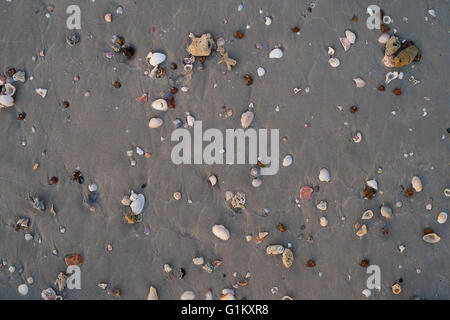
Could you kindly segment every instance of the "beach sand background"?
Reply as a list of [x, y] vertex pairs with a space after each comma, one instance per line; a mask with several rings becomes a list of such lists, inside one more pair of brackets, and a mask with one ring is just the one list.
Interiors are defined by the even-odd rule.
[[[13, 67], [27, 72], [27, 82], [17, 85], [16, 107], [0, 112], [0, 259], [9, 263], [0, 270], [0, 299], [39, 299], [42, 290], [53, 285], [58, 273], [65, 270], [64, 256], [76, 253], [83, 255], [82, 290], [65, 290], [64, 299], [114, 299], [96, 285], [101, 281], [121, 290], [121, 299], [145, 299], [151, 284], [157, 288], [160, 299], [178, 299], [183, 291], [192, 290], [200, 300], [211, 287], [215, 297], [250, 272], [249, 285], [235, 290], [238, 299], [281, 299], [285, 294], [297, 299], [362, 299], [368, 273], [358, 263], [364, 258], [381, 267], [381, 291], [374, 290], [370, 299], [450, 299], [450, 255], [447, 224], [436, 223], [437, 213], [449, 210], [449, 201], [442, 192], [449, 184], [449, 90], [449, 1], [317, 1], [309, 14], [310, 1], [77, 1], [0, 1], [0, 71]], [[239, 115], [254, 102], [254, 128], [280, 129], [280, 137], [287, 136], [289, 141], [280, 142], [280, 162], [286, 154], [293, 154], [294, 164], [273, 176], [265, 176], [259, 190], [251, 187], [250, 165], [173, 165], [170, 158], [173, 119], [185, 119], [187, 111], [203, 122], [203, 128], [240, 128]], [[383, 93], [376, 90], [388, 70], [382, 65], [383, 49], [377, 41], [381, 31], [366, 28], [366, 7], [376, 3], [394, 20], [390, 26], [401, 38], [413, 40], [421, 50], [422, 61], [403, 68], [404, 79], [391, 82]], [[195, 65], [192, 77], [182, 75], [181, 66], [190, 31], [199, 36], [206, 31], [227, 41], [225, 49], [239, 64], [226, 74], [217, 52], [207, 59], [201, 71]], [[126, 211], [119, 200], [132, 189], [143, 193], [147, 200], [142, 224], [128, 225], [122, 219]], [[66, 8], [72, 4], [80, 5], [82, 16], [81, 42], [73, 47], [66, 46]], [[172, 86], [189, 86], [189, 92], [175, 95], [176, 109], [161, 114], [150, 108], [150, 102]], [[137, 49], [135, 59], [126, 62], [122, 56], [106, 60], [113, 34], [121, 35]], [[143, 73], [149, 69], [144, 59], [149, 51], [163, 51], [169, 59], [162, 65], [168, 76], [153, 81]], [[279, 258], [265, 255], [267, 244], [291, 244], [296, 258], [292, 268], [285, 270]], [[246, 192], [247, 211], [233, 216], [225, 199], [225, 190]], [[363, 239], [356, 238], [353, 226], [365, 209], [373, 209], [376, 217], [367, 223], [369, 232]], [[407, 186], [413, 175], [420, 175], [425, 189], [407, 200], [398, 185]], [[221, 257], [223, 264], [210, 275], [191, 262], [198, 255], [210, 261]], [[298, 208], [295, 202], [302, 185], [320, 185], [320, 191]], [[30, 217], [33, 241], [25, 241], [23, 231], [12, 230], [18, 217]], [[376, 178], [381, 191], [370, 201], [360, 197], [367, 179]], [[346, 53], [338, 41], [347, 28], [356, 32], [358, 42]], [[224, 242], [214, 237], [210, 228], [215, 224], [224, 224], [231, 232], [231, 240]], [[152, 154], [150, 160], [136, 155], [137, 167], [131, 167], [126, 152], [138, 146]], [[43, 199], [48, 207], [44, 214], [34, 210], [25, 199], [28, 192]], [[185, 278], [169, 280], [162, 267], [166, 263], [186, 270]], [[94, 213], [86, 203], [89, 183], [96, 183], [99, 189]], [[425, 227], [430, 227], [442, 237], [439, 243], [431, 246], [421, 239]], [[247, 243], [244, 236], [262, 231], [271, 232], [262, 244]], [[333, 46], [342, 64], [335, 70], [328, 65], [327, 46]], [[21, 298], [16, 289], [29, 275], [35, 279], [28, 295]], [[390, 205], [394, 212], [392, 220], [382, 220], [377, 211], [382, 202]], [[71, 181], [71, 173], [78, 165], [87, 182], [82, 185]], [[148, 129], [148, 119], [156, 115], [165, 119], [160, 129]], [[318, 182], [318, 171], [326, 166], [331, 174], [331, 183]], [[279, 60], [268, 59], [268, 53], [279, 44], [285, 55]], [[403, 291], [398, 297], [392, 294], [391, 285], [401, 278]], [[322, 215], [314, 206], [319, 199], [328, 201], [328, 210]], [[231, 120], [218, 117], [224, 106], [235, 111]], [[211, 188], [206, 180], [211, 173], [219, 177], [219, 187]], [[359, 76], [367, 82], [366, 88], [356, 88], [351, 80]], [[354, 130], [363, 132], [363, 141], [357, 145], [351, 140]], [[134, 99], [148, 91], [150, 100], [145, 106]], [[246, 86], [242, 78], [248, 72], [255, 78], [252, 86]], [[293, 94], [293, 88], [310, 86], [310, 93]], [[49, 89], [45, 100], [33, 91], [37, 88]], [[330, 222], [326, 228], [320, 227], [318, 220], [324, 214]], [[236, 41], [232, 34], [239, 29], [245, 32], [244, 38]], [[102, 17], [107, 12], [113, 13], [113, 23], [107, 24]], [[56, 5], [50, 19], [45, 18], [48, 4]], [[263, 65], [266, 75], [258, 79], [256, 68]], [[182, 191], [182, 201], [172, 199], [173, 191]], [[59, 177], [58, 185], [48, 185], [51, 175]], [[305, 268], [308, 259], [316, 260], [316, 268]], [[434, 7], [438, 18], [432, 19], [426, 11]], [[398, 98], [391, 91], [398, 86], [404, 93]], [[15, 119], [21, 110], [27, 113], [25, 121]], [[424, 210], [429, 198], [433, 198], [433, 210]], [[276, 227], [281, 221], [288, 230], [282, 234]], [[360, 108], [355, 115], [347, 111], [352, 104]], [[52, 203], [58, 212], [55, 218], [48, 211]], [[265, 15], [274, 19], [270, 27], [264, 24]], [[407, 80], [412, 76], [422, 82], [415, 86]], [[61, 101], [70, 100], [70, 109], [61, 108]], [[124, 15], [115, 14], [118, 5], [124, 6]], [[178, 63], [178, 71], [170, 71], [170, 62]], [[398, 243], [407, 246], [403, 255], [397, 249]], [[119, 90], [111, 85], [117, 79], [123, 84]], [[300, 36], [289, 30], [297, 25], [301, 30]], [[379, 229], [389, 227], [389, 235], [383, 236]], [[43, 49], [46, 56], [31, 61]], [[41, 163], [37, 171], [31, 170], [34, 162]], [[17, 268], [13, 274], [7, 270], [12, 264]], [[401, 208], [395, 208], [396, 201], [404, 201]], [[144, 235], [144, 227], [150, 227], [150, 235]], [[106, 250], [108, 243], [114, 247], [112, 253]], [[278, 287], [278, 294], [271, 294], [272, 287]], [[262, 216], [265, 207], [270, 210], [266, 217]], [[355, 14], [359, 22], [350, 21]], [[263, 49], [254, 48], [259, 41]], [[311, 234], [313, 242], [305, 241]]]

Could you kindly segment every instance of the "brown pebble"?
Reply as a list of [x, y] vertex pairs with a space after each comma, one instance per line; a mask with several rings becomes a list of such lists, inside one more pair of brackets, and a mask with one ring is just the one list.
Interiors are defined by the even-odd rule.
[[381, 24], [380, 29], [381, 32], [384, 33], [391, 31], [389, 30], [391, 29], [387, 26], [383, 24]]
[[121, 48], [124, 44], [124, 40], [122, 36], [121, 38], [120, 36], [118, 37], [117, 38], [115, 42], [121, 46]]
[[430, 234], [435, 232], [430, 228], [425, 228], [424, 231], [424, 235]]
[[172, 94], [176, 94], [178, 92], [178, 88], [174, 87], [173, 86], [170, 90], [171, 95]]
[[253, 81], [252, 77], [248, 74], [245, 74], [243, 77], [244, 80], [247, 86], [248, 86], [252, 85]]
[[360, 262], [360, 266], [366, 268], [370, 266], [370, 264], [368, 260], [366, 259], [364, 259]]
[[67, 101], [63, 101], [62, 104], [64, 108], [69, 108], [70, 107], [70, 103]]
[[122, 48], [122, 54], [128, 59], [134, 58], [133, 57], [135, 53], [135, 51], [134, 47], [129, 46], [127, 47]]
[[419, 62], [421, 59], [421, 55], [419, 54], [418, 53], [414, 59], [415, 62]]
[[199, 57], [198, 60], [200, 64], [202, 64], [206, 61], [206, 57]]
[[114, 81], [113, 86], [116, 88], [121, 88], [121, 83], [118, 81]]
[[177, 64], [175, 63], [171, 63], [170, 68], [172, 70], [176, 70], [177, 68]]
[[175, 97], [171, 96], [167, 99], [168, 107], [170, 109], [175, 109], [175, 103], [174, 98]]
[[297, 27], [298, 26], [291, 28], [292, 31], [296, 33], [297, 33], [301, 30]]
[[285, 232], [286, 230], [285, 226], [283, 224], [279, 223], [278, 222], [277, 229], [281, 232]]
[[400, 88], [397, 88], [393, 90], [394, 95], [399, 96], [403, 93], [402, 92]]
[[385, 91], [385, 89], [384, 85], [380, 85], [378, 88], [378, 91]]
[[317, 192], [316, 193], [320, 191], [320, 186], [319, 185], [315, 185], [314, 187], [313, 185], [313, 192]]
[[258, 160], [257, 162], [257, 166], [261, 168], [264, 168], [265, 166], [263, 163]]
[[11, 68], [7, 70], [7, 74], [10, 78], [11, 77], [16, 73], [16, 70], [13, 68]]
[[367, 186], [366, 186], [363, 191], [363, 195], [364, 199], [370, 199], [368, 200], [372, 199], [373, 195], [375, 194], [375, 190]]
[[352, 114], [354, 114], [358, 111], [358, 107], [356, 106], [352, 106], [349, 108], [349, 112]]
[[310, 14], [312, 12], [312, 8], [310, 7], [308, 7], [307, 10]]
[[114, 296], [116, 297], [120, 297], [120, 289], [115, 289], [113, 292]]
[[24, 112], [22, 112], [18, 114], [17, 117], [18, 120], [24, 120], [26, 117], [26, 113]]
[[157, 72], [156, 74], [157, 78], [161, 78], [165, 76], [165, 71], [162, 67], [158, 67]]
[[81, 172], [77, 170], [73, 172], [72, 175], [72, 179], [73, 181], [77, 181], [81, 175]]
[[384, 236], [388, 235], [389, 231], [387, 226], [383, 226], [385, 227], [381, 228], [381, 231], [382, 235], [386, 235]]
[[242, 39], [244, 37], [244, 33], [241, 31], [237, 31], [234, 33], [234, 37], [237, 39]]
[[355, 15], [353, 15], [351, 19], [352, 22], [357, 22], [358, 21], [358, 17]]
[[49, 179], [49, 183], [50, 185], [54, 185], [58, 183], [59, 179], [56, 177], [54, 176]]
[[282, 141], [284, 142], [288, 141], [288, 137], [287, 136], [283, 136], [285, 137], [282, 137]]
[[308, 260], [306, 264], [306, 267], [311, 268], [316, 266], [316, 265], [315, 261], [312, 260]]

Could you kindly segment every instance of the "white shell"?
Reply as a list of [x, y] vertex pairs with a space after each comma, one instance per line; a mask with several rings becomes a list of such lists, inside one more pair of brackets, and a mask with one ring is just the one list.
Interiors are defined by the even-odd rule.
[[353, 31], [347, 30], [345, 31], [345, 35], [348, 41], [352, 44], [354, 44], [356, 41], [356, 37], [355, 33], [351, 32]]
[[244, 128], [248, 128], [251, 124], [254, 118], [254, 113], [250, 111], [246, 111], [248, 112], [244, 112], [241, 116], [241, 126]]
[[152, 106], [155, 110], [162, 111], [167, 111], [168, 109], [168, 104], [166, 100], [164, 99], [158, 99], [152, 102]]
[[388, 84], [395, 79], [398, 78], [399, 74], [396, 70], [395, 72], [388, 72], [386, 75], [385, 79], [385, 83]]
[[217, 183], [217, 177], [215, 175], [211, 175], [210, 177], [209, 175], [208, 181], [210, 182], [211, 186], [215, 186]]
[[337, 58], [333, 57], [329, 59], [328, 63], [329, 63], [331, 67], [335, 68], [339, 66], [340, 64], [340, 60]]
[[147, 300], [159, 300], [159, 297], [158, 297], [156, 289], [152, 286], [151, 286], [149, 290], [148, 297], [147, 295]]
[[271, 25], [272, 21], [271, 17], [267, 17], [269, 16], [265, 17], [265, 25], [267, 26]]
[[196, 265], [203, 265], [204, 263], [204, 258], [202, 257], [195, 257], [197, 258], [193, 258], [193, 263]]
[[149, 128], [158, 128], [163, 124], [163, 120], [160, 118], [152, 118], [151, 120], [150, 118], [149, 124]]
[[157, 52], [154, 53], [150, 52], [147, 56], [146, 58], [148, 63], [152, 66], [155, 67], [164, 62], [166, 59], [167, 58], [165, 54]]
[[366, 83], [363, 79], [359, 78], [354, 78], [353, 80], [356, 86], [356, 87], [360, 88], [365, 87]]
[[390, 38], [390, 35], [386, 33], [384, 33], [378, 38], [378, 42], [381, 44], [386, 44]]
[[220, 239], [224, 241], [225, 241], [229, 240], [230, 236], [230, 232], [222, 225], [215, 225], [212, 227], [212, 231], [215, 236]]
[[362, 225], [358, 231], [357, 230], [356, 234], [358, 237], [362, 237], [367, 234], [367, 227], [364, 223], [364, 225]]
[[362, 292], [362, 293], [366, 298], [370, 297], [372, 293], [370, 289], [364, 289]]
[[414, 176], [411, 181], [412, 186], [415, 191], [417, 192], [421, 192], [423, 188], [421, 180], [418, 176]]
[[327, 210], [328, 204], [326, 201], [321, 201], [317, 204], [316, 208], [322, 211], [323, 211]]
[[446, 212], [440, 212], [437, 217], [437, 222], [441, 224], [444, 224], [447, 220], [448, 216]]
[[423, 236], [423, 240], [428, 243], [432, 244], [437, 243], [440, 241], [440, 237], [435, 233], [431, 233]]
[[266, 248], [266, 253], [269, 255], [278, 255], [283, 253], [284, 251], [284, 247], [281, 245], [271, 245]]
[[5, 95], [0, 95], [0, 108], [3, 107], [10, 107], [14, 106], [14, 99], [12, 97]]
[[91, 192], [96, 192], [98, 190], [98, 186], [96, 184], [92, 184], [88, 186], [88, 190]]
[[41, 96], [43, 98], [45, 98], [47, 94], [48, 90], [47, 92], [47, 89], [39, 88], [34, 91]]
[[350, 41], [346, 38], [344, 37], [340, 37], [339, 39], [345, 51], [348, 51], [350, 49], [351, 45]]
[[252, 186], [255, 188], [259, 188], [262, 184], [262, 180], [260, 178], [256, 178], [252, 180]]
[[367, 210], [362, 214], [362, 218], [361, 219], [365, 220], [369, 220], [373, 218], [374, 215], [372, 210]]
[[332, 56], [333, 54], [334, 56], [335, 51], [333, 47], [328, 47], [328, 55]]
[[142, 194], [137, 194], [132, 191], [131, 194], [130, 198], [131, 202], [130, 206], [134, 214], [137, 215], [141, 213], [144, 207], [145, 203], [145, 196]]
[[381, 206], [380, 210], [380, 214], [385, 218], [390, 219], [392, 216], [392, 209], [389, 207], [384, 205], [382, 206]]
[[319, 221], [319, 222], [322, 227], [326, 227], [328, 225], [328, 221], [327, 218], [323, 217], [321, 217]]
[[293, 161], [293, 157], [289, 154], [285, 156], [283, 160], [282, 165], [285, 167], [290, 167], [288, 166], [292, 165]]
[[331, 179], [329, 171], [325, 168], [322, 168], [319, 173], [319, 180], [323, 182], [330, 182]]
[[186, 119], [188, 126], [192, 127], [193, 126], [195, 121], [195, 117], [191, 116], [193, 115], [188, 115]]
[[362, 133], [359, 131], [357, 131], [354, 133], [352, 138], [355, 143], [360, 143], [362, 140]]
[[369, 187], [375, 190], [378, 190], [378, 185], [376, 180], [373, 179], [368, 181], [367, 180], [366, 185]]
[[9, 97], [13, 97], [14, 96], [16, 92], [16, 87], [9, 83], [6, 83], [4, 86], [6, 95], [11, 96]]
[[194, 300], [195, 298], [195, 294], [191, 291], [187, 291], [183, 292], [183, 293], [180, 298], [182, 300]]
[[281, 49], [277, 48], [276, 48], [272, 50], [269, 55], [269, 58], [274, 59], [279, 59], [283, 57], [283, 51]]
[[259, 77], [263, 77], [265, 74], [265, 69], [261, 67], [260, 66], [257, 70], [257, 73]]
[[16, 72], [13, 76], [13, 80], [16, 81], [25, 82], [26, 80], [26, 75], [24, 71], [20, 71]]
[[23, 296], [27, 295], [29, 291], [28, 286], [27, 284], [22, 284], [18, 286], [18, 290], [19, 294], [23, 295]]

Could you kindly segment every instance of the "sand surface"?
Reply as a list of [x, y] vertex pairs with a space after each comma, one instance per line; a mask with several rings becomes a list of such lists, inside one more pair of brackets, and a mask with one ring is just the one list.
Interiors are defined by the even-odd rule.
[[[58, 273], [65, 270], [64, 256], [75, 253], [82, 254], [82, 290], [64, 290], [64, 299], [117, 299], [96, 286], [100, 282], [108, 283], [110, 289], [120, 288], [122, 299], [145, 299], [150, 285], [155, 286], [161, 299], [178, 299], [183, 291], [192, 289], [201, 300], [210, 287], [216, 297], [250, 272], [249, 285], [235, 290], [237, 299], [281, 299], [285, 294], [297, 299], [362, 299], [368, 274], [359, 264], [363, 257], [381, 268], [381, 291], [373, 290], [371, 299], [450, 299], [450, 255], [448, 225], [436, 223], [437, 214], [450, 209], [442, 190], [449, 185], [449, 58], [449, 1], [348, 1], [314, 1], [315, 6], [309, 14], [310, 1], [244, 0], [242, 12], [238, 10], [239, 1], [105, 1], [54, 1], [55, 9], [48, 20], [47, 1], [0, 0], [0, 70], [3, 74], [10, 67], [26, 71], [28, 81], [17, 85], [16, 107], [0, 111], [0, 260], [8, 264], [0, 269], [0, 299], [40, 299], [41, 290], [53, 286]], [[254, 128], [280, 129], [280, 137], [289, 137], [280, 143], [280, 159], [292, 153], [295, 163], [274, 176], [265, 176], [259, 190], [251, 187], [250, 165], [174, 165], [170, 160], [172, 121], [177, 118], [186, 121], [186, 111], [203, 121], [203, 128], [240, 128], [239, 115], [248, 109], [249, 102], [254, 102]], [[366, 7], [377, 3], [393, 20], [390, 30], [396, 29], [400, 38], [412, 40], [421, 49], [422, 61], [403, 68], [404, 78], [387, 84], [385, 93], [376, 91], [388, 70], [382, 65], [383, 47], [376, 41], [381, 32], [366, 28]], [[226, 39], [225, 50], [239, 63], [227, 73], [216, 52], [207, 59], [201, 71], [196, 63], [190, 76], [180, 70], [191, 31], [198, 36], [205, 32]], [[119, 200], [132, 189], [147, 197], [142, 223], [129, 225], [122, 220], [126, 210]], [[81, 41], [75, 47], [66, 45], [66, 7], [77, 2], [82, 12]], [[189, 92], [175, 94], [176, 108], [163, 114], [152, 109], [149, 103], [172, 87], [189, 86]], [[166, 71], [165, 78], [153, 80], [143, 73], [150, 69], [145, 60], [148, 51], [162, 51], [169, 57], [162, 66]], [[137, 49], [134, 59], [127, 61], [120, 55], [106, 60], [114, 33], [122, 36]], [[278, 257], [266, 256], [266, 245], [291, 243], [296, 262], [286, 270]], [[227, 190], [244, 192], [247, 196], [247, 210], [234, 215], [224, 197]], [[375, 217], [367, 223], [369, 232], [362, 240], [355, 236], [354, 226], [365, 209], [374, 209]], [[408, 186], [412, 176], [420, 175], [425, 189], [408, 199], [403, 195], [400, 185]], [[223, 258], [223, 264], [210, 275], [191, 262], [198, 255], [209, 261]], [[18, 217], [30, 217], [33, 240], [25, 241], [23, 231], [13, 232]], [[377, 179], [380, 189], [371, 201], [362, 199], [361, 192], [367, 179]], [[338, 42], [347, 28], [356, 32], [358, 42], [346, 53]], [[230, 231], [232, 239], [223, 242], [212, 235], [211, 226], [223, 223]], [[43, 199], [48, 208], [43, 214], [33, 209], [25, 199], [28, 193]], [[132, 168], [126, 152], [138, 146], [153, 156], [149, 159], [135, 155], [137, 166]], [[320, 186], [309, 201], [296, 202], [302, 185]], [[186, 271], [184, 279], [169, 279], [162, 266], [166, 263]], [[422, 241], [423, 229], [432, 228], [442, 239], [433, 246]], [[247, 243], [244, 236], [262, 231], [271, 232], [262, 244]], [[333, 46], [342, 64], [335, 70], [328, 65], [327, 46]], [[16, 288], [30, 276], [35, 279], [28, 295], [21, 298]], [[393, 208], [393, 219], [382, 219], [377, 210], [384, 202]], [[99, 185], [93, 213], [88, 200], [90, 183]], [[148, 120], [155, 115], [165, 119], [160, 129], [148, 129]], [[323, 167], [330, 169], [331, 183], [318, 182], [318, 171]], [[284, 51], [283, 59], [271, 60], [267, 55], [278, 44]], [[81, 185], [72, 181], [71, 174], [78, 165], [86, 181]], [[393, 296], [390, 285], [402, 279], [402, 294]], [[219, 176], [219, 186], [213, 189], [206, 181], [210, 173]], [[219, 118], [224, 106], [234, 109], [231, 119]], [[351, 134], [359, 129], [363, 134], [363, 142], [354, 144]], [[325, 214], [314, 207], [320, 199], [329, 202]], [[351, 80], [359, 76], [368, 84], [363, 88], [356, 88]], [[247, 87], [242, 78], [246, 72], [252, 75], [255, 83]], [[134, 99], [147, 92], [150, 101], [143, 105]], [[45, 100], [33, 91], [37, 88], [49, 89]], [[102, 16], [107, 12], [113, 13], [113, 22], [107, 25]], [[246, 32], [242, 40], [232, 38], [237, 29]], [[318, 224], [322, 215], [330, 221], [325, 229]], [[183, 200], [175, 201], [172, 197], [173, 191], [181, 191]], [[259, 79], [255, 70], [262, 65], [266, 75]], [[391, 91], [398, 86], [404, 93], [397, 98]], [[438, 17], [434, 20], [426, 11], [434, 7]], [[316, 261], [316, 268], [305, 268], [308, 259]], [[17, 121], [17, 113], [26, 111], [26, 120]], [[49, 185], [48, 178], [58, 176], [59, 184]], [[270, 27], [264, 24], [265, 15], [274, 19]], [[52, 203], [57, 210], [56, 218], [48, 212]], [[115, 14], [118, 4], [124, 7], [124, 15]], [[348, 107], [358, 105], [358, 112], [350, 115]], [[407, 80], [412, 76], [421, 81], [417, 86]], [[111, 85], [116, 79], [123, 84], [119, 90]], [[297, 25], [301, 30], [300, 36], [289, 30]], [[288, 229], [282, 233], [276, 229], [279, 222]], [[387, 226], [390, 234], [382, 236], [380, 228]], [[179, 64], [176, 72], [169, 69], [171, 62]], [[294, 95], [293, 88], [311, 89]], [[71, 101], [68, 110], [61, 107], [64, 100]], [[407, 248], [402, 254], [396, 247], [401, 243]], [[431, 197], [433, 210], [424, 209]], [[31, 169], [36, 161], [41, 164], [38, 170]], [[8, 271], [11, 264], [17, 268], [13, 274]], [[397, 201], [404, 202], [401, 208], [394, 207]], [[355, 14], [359, 22], [350, 21]]]

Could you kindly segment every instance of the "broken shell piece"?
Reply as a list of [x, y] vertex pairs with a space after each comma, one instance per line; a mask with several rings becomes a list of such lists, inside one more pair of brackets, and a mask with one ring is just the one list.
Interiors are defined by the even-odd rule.
[[353, 81], [356, 86], [356, 87], [360, 88], [365, 87], [366, 83], [363, 79], [359, 78], [354, 78]]
[[367, 235], [367, 227], [366, 225], [362, 225], [358, 231], [357, 230], [356, 235], [359, 237], [363, 237], [366, 233]]
[[378, 42], [382, 44], [386, 44], [389, 41], [390, 37], [388, 33], [384, 33], [378, 38]]
[[356, 41], [356, 37], [355, 33], [351, 32], [353, 31], [347, 30], [345, 32], [346, 39], [351, 43], [349, 44], [354, 44]]
[[385, 55], [390, 56], [395, 54], [401, 46], [401, 44], [397, 36], [392, 36], [387, 42], [386, 44]]
[[248, 112], [244, 112], [241, 116], [241, 126], [244, 128], [248, 128], [251, 124], [254, 118], [254, 113], [250, 111], [246, 111]]
[[445, 196], [446, 197], [450, 197], [450, 188], [445, 188], [443, 192]]
[[392, 209], [389, 207], [385, 205], [384, 205], [380, 207], [380, 214], [385, 218], [390, 219], [392, 216]]
[[363, 214], [361, 218], [361, 219], [365, 220], [369, 220], [373, 218], [374, 215], [372, 210], [366, 210]]
[[269, 255], [278, 255], [283, 253], [285, 249], [284, 248], [282, 245], [271, 245], [266, 248], [266, 253]]
[[168, 109], [168, 104], [166, 100], [162, 99], [157, 99], [152, 103], [152, 107], [156, 110], [161, 111], [167, 111]]
[[438, 243], [440, 241], [440, 237], [435, 233], [430, 233], [423, 236], [423, 240], [428, 243], [433, 244]]
[[230, 232], [222, 225], [215, 225], [212, 227], [212, 231], [215, 236], [220, 239], [224, 241], [225, 241], [229, 240], [230, 236]]
[[327, 207], [328, 205], [326, 201], [321, 201], [317, 204], [316, 208], [322, 211], [328, 210], [327, 209]]
[[394, 56], [392, 55], [385, 55], [382, 61], [383, 61], [384, 66], [388, 68], [393, 68], [395, 66], [394, 63]]
[[377, 181], [372, 179], [372, 180], [367, 181], [366, 184], [369, 187], [377, 191], [378, 189], [378, 185]]
[[322, 168], [319, 173], [319, 180], [323, 182], [330, 182], [331, 179], [329, 171], [325, 168]]
[[151, 66], [156, 67], [158, 66], [165, 61], [167, 57], [166, 56], [165, 54], [157, 52], [149, 52], [146, 58], [147, 61]]
[[130, 206], [131, 202], [130, 197], [126, 195], [122, 198], [121, 202], [122, 204], [122, 205], [126, 206]]
[[385, 83], [388, 84], [395, 79], [397, 79], [399, 75], [400, 74], [396, 71], [394, 72], [388, 72], [386, 75], [385, 79]]
[[20, 71], [16, 72], [13, 76], [13, 80], [17, 82], [17, 81], [24, 82], [26, 81], [26, 75], [24, 71]]
[[203, 265], [204, 263], [204, 258], [202, 257], [195, 257], [197, 258], [193, 258], [193, 263], [196, 265]]
[[394, 65], [396, 68], [400, 67], [405, 66], [413, 62], [419, 51], [418, 48], [413, 45], [412, 45], [400, 51], [394, 59]]
[[325, 217], [321, 217], [319, 220], [319, 222], [322, 227], [326, 227], [328, 224], [328, 219]]
[[366, 298], [370, 297], [372, 293], [370, 289], [364, 289], [362, 292], [362, 293]]
[[396, 295], [400, 294], [402, 290], [400, 285], [399, 283], [395, 283], [391, 288], [393, 293]]
[[261, 243], [264, 239], [269, 233], [267, 232], [259, 232], [257, 236], [255, 238], [255, 243], [257, 244]]
[[352, 140], [353, 138], [354, 143], [360, 143], [362, 140], [362, 133], [360, 131], [356, 131], [353, 135]]
[[214, 187], [217, 183], [218, 180], [216, 176], [214, 175], [210, 175], [212, 176], [209, 176], [208, 180], [211, 185], [212, 186]]
[[190, 54], [197, 57], [208, 56], [212, 53], [211, 52], [213, 44], [213, 40], [210, 33], [203, 34], [201, 37], [195, 37], [192, 33], [188, 36], [192, 41], [190, 45], [189, 45], [187, 49]]
[[213, 298], [212, 294], [212, 290], [210, 288], [205, 295], [205, 300], [212, 300]]
[[160, 118], [152, 118], [151, 120], [150, 118], [149, 124], [149, 128], [158, 128], [163, 124], [163, 120]]
[[130, 198], [131, 202], [130, 206], [134, 214], [137, 215], [141, 213], [144, 207], [145, 203], [145, 196], [142, 194], [137, 194], [132, 191], [131, 194]]
[[446, 212], [440, 212], [437, 217], [437, 222], [441, 224], [444, 224], [447, 220], [448, 216]]
[[257, 70], [257, 73], [259, 77], [263, 77], [265, 74], [265, 69], [261, 67], [260, 66]]
[[267, 26], [271, 25], [272, 21], [272, 18], [268, 16], [267, 15], [264, 19], [265, 25]]
[[148, 297], [147, 295], [147, 300], [159, 300], [159, 298], [156, 290], [152, 285], [149, 290]]
[[294, 261], [294, 256], [292, 250], [289, 249], [289, 248], [285, 248], [282, 254], [282, 262], [285, 268], [287, 268], [287, 269], [291, 267]]
[[423, 186], [421, 180], [418, 176], [413, 176], [412, 181], [411, 179], [411, 184], [413, 188], [416, 192], [421, 192], [423, 190]]
[[334, 48], [330, 47], [328, 47], [328, 55], [332, 56], [333, 54], [334, 56], [335, 52]]
[[283, 161], [282, 165], [285, 167], [290, 167], [288, 166], [292, 165], [293, 161], [293, 157], [290, 155], [286, 155], [283, 160]]
[[11, 97], [7, 95], [0, 95], [0, 109], [5, 108], [13, 107], [14, 105], [14, 99]]
[[279, 59], [283, 57], [283, 52], [280, 48], [276, 48], [272, 50], [269, 55], [269, 58], [274, 59]]
[[185, 293], [184, 291], [180, 297], [181, 300], [194, 300], [195, 298], [195, 294], [191, 291], [185, 291]]
[[67, 276], [62, 272], [60, 272], [54, 284], [58, 289], [59, 292], [63, 292], [66, 287]]
[[7, 83], [4, 85], [5, 91], [5, 93], [7, 96], [14, 97], [16, 93], [16, 87], [9, 83]]
[[45, 98], [47, 94], [48, 90], [47, 92], [47, 89], [45, 89], [39, 88], [34, 91], [38, 94], [43, 98]]
[[347, 51], [350, 49], [351, 45], [350, 41], [345, 37], [340, 37], [339, 39], [341, 44], [346, 52]]
[[340, 60], [337, 58], [333, 57], [329, 59], [328, 63], [329, 63], [331, 67], [335, 68], [339, 66], [340, 64]]
[[195, 121], [195, 117], [191, 116], [193, 115], [189, 115], [186, 117], [186, 121], [188, 125], [188, 126], [192, 127], [193, 126]]

